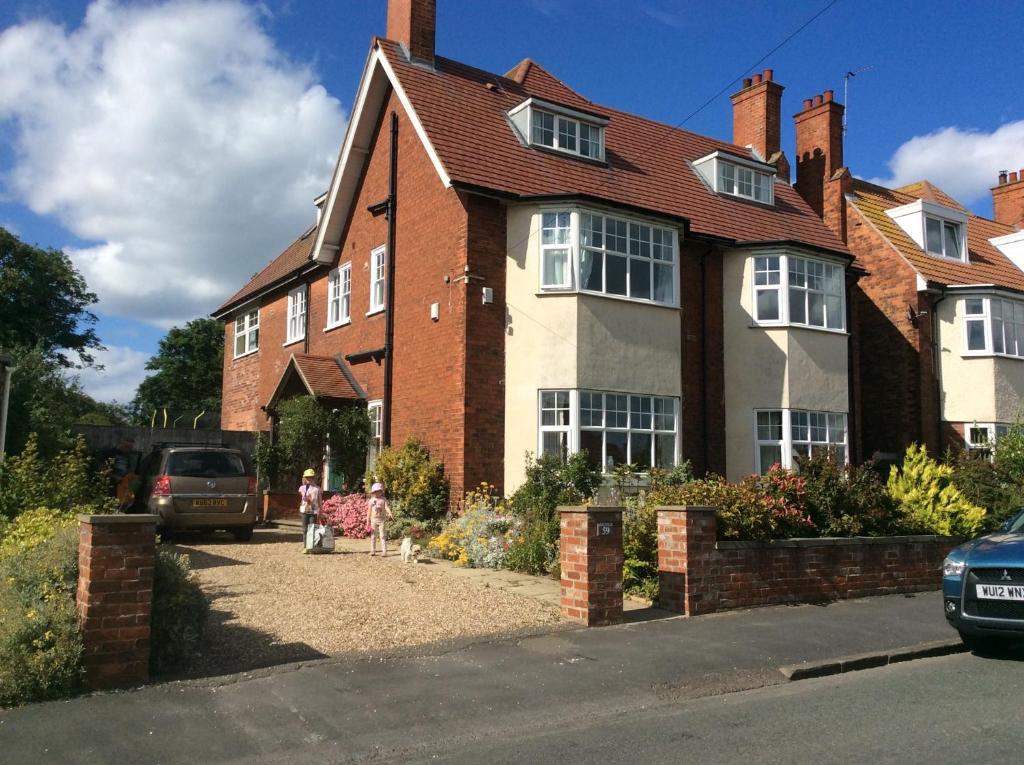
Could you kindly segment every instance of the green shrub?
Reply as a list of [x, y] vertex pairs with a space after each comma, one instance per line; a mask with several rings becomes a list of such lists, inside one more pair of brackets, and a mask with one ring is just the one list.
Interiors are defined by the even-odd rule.
[[623, 516], [624, 588], [627, 594], [633, 594], [653, 600], [657, 600], [658, 590], [657, 518], [656, 505], [649, 501], [644, 495], [629, 502]]
[[449, 491], [448, 482], [444, 475], [442, 464], [433, 460], [427, 448], [418, 440], [410, 439], [399, 449], [385, 448], [378, 454], [374, 467], [366, 473], [364, 481], [367, 488], [376, 480], [384, 484], [386, 493], [396, 517], [406, 517], [421, 522], [435, 521], [443, 517], [447, 511]]
[[913, 444], [907, 448], [901, 469], [892, 466], [887, 484], [888, 493], [900, 508], [906, 528], [913, 533], [939, 534], [961, 537], [971, 537], [983, 526], [986, 514], [985, 508], [971, 503], [952, 481], [953, 468], [939, 463], [928, 456], [925, 447]]
[[833, 453], [823, 451], [799, 459], [799, 473], [805, 480], [807, 512], [820, 535], [843, 537], [865, 535], [870, 536], [901, 533], [901, 517], [896, 505], [887, 493], [885, 485], [869, 463], [857, 466], [840, 464]]
[[1012, 464], [1010, 460], [1001, 461], [998, 455], [1004, 441], [1001, 437], [994, 460], [988, 454], [974, 452], [965, 449], [955, 452], [948, 450], [943, 461], [953, 470], [952, 482], [972, 504], [986, 508], [985, 528], [992, 531], [1024, 505], [1024, 487], [1013, 479]]
[[370, 435], [370, 424], [367, 409], [354, 406], [328, 407], [314, 397], [306, 395], [285, 399], [278, 404], [277, 435], [274, 447], [261, 440], [257, 442], [256, 461], [260, 476], [279, 486], [283, 482], [299, 482], [298, 477], [307, 468], [319, 469], [326, 456], [326, 448], [329, 444], [331, 459], [344, 475], [347, 482], [353, 485], [365, 464]]
[[589, 463], [585, 451], [570, 455], [564, 462], [555, 455], [546, 455], [534, 460], [527, 454], [526, 480], [507, 501], [511, 512], [523, 515], [533, 510], [545, 510], [552, 513], [558, 505], [574, 505], [583, 503], [593, 497], [602, 481], [601, 471]]
[[560, 528], [557, 514], [538, 509], [528, 512], [523, 518], [523, 524], [510, 546], [505, 559], [506, 566], [511, 570], [534, 575], [543, 575], [552, 573], [558, 565]]
[[60, 511], [49, 508], [40, 507], [22, 512], [11, 522], [6, 523], [0, 531], [0, 558], [26, 553], [52, 537], [58, 530], [76, 525], [76, 516], [75, 509], [68, 511]]
[[209, 604], [194, 575], [190, 570], [188, 557], [161, 547], [156, 552], [152, 613], [150, 669], [154, 675], [169, 673], [186, 667], [200, 647]]
[[83, 652], [74, 597], [77, 580], [77, 552], [78, 534], [76, 529], [64, 529], [29, 550], [0, 558], [0, 658], [0, 707], [65, 697], [79, 689], [82, 676], [81, 660]]

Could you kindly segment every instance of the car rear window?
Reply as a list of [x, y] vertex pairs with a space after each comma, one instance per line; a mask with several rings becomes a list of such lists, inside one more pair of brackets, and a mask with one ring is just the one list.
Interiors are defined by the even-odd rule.
[[189, 452], [175, 452], [170, 455], [167, 468], [167, 474], [173, 476], [210, 477], [239, 477], [247, 475], [245, 465], [240, 455], [227, 452]]

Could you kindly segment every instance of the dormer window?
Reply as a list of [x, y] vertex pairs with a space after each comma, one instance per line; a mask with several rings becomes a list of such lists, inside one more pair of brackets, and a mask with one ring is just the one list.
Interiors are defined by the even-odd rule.
[[605, 118], [588, 114], [537, 99], [532, 97], [509, 112], [509, 116], [524, 142], [534, 146], [546, 148], [589, 159], [604, 161], [604, 126], [608, 123]]
[[774, 168], [763, 163], [719, 152], [715, 152], [693, 162], [694, 168], [703, 179], [716, 193], [729, 195], [769, 205], [774, 204], [773, 191]]
[[927, 255], [965, 262], [968, 262], [967, 233], [968, 215], [962, 211], [925, 200], [918, 200], [912, 203], [888, 210], [885, 212]]

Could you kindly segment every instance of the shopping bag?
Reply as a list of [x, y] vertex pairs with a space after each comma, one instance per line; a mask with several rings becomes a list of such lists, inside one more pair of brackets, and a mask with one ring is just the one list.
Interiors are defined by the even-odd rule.
[[313, 527], [313, 539], [314, 545], [312, 549], [317, 552], [333, 552], [335, 547], [335, 542], [332, 528], [328, 525], [317, 525]]

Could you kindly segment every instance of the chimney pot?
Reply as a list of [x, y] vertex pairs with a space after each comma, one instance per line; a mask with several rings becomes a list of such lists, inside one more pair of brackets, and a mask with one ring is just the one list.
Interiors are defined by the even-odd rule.
[[813, 104], [814, 106], [818, 106], [822, 104], [822, 94], [818, 94], [814, 96], [813, 100]]
[[752, 82], [751, 78], [744, 78], [742, 82], [743, 86], [743, 89], [749, 88], [751, 86]]
[[1002, 185], [1006, 184], [1007, 180], [1007, 174], [1008, 174], [1006, 170], [1000, 170], [998, 176], [998, 185]]
[[1011, 171], [1008, 176], [1008, 182], [1011, 184], [1018, 182], [1018, 173], [1015, 171]]
[[754, 74], [752, 77], [752, 84], [756, 85], [761, 83], [762, 78], [762, 74]]
[[812, 100], [809, 98], [803, 100], [803, 110], [807, 110], [811, 108], [812, 106]]
[[773, 81], [773, 69], [769, 68], [766, 68], [763, 73], [763, 79], [766, 81]]
[[832, 102], [834, 94], [833, 90], [824, 90], [824, 102]]

